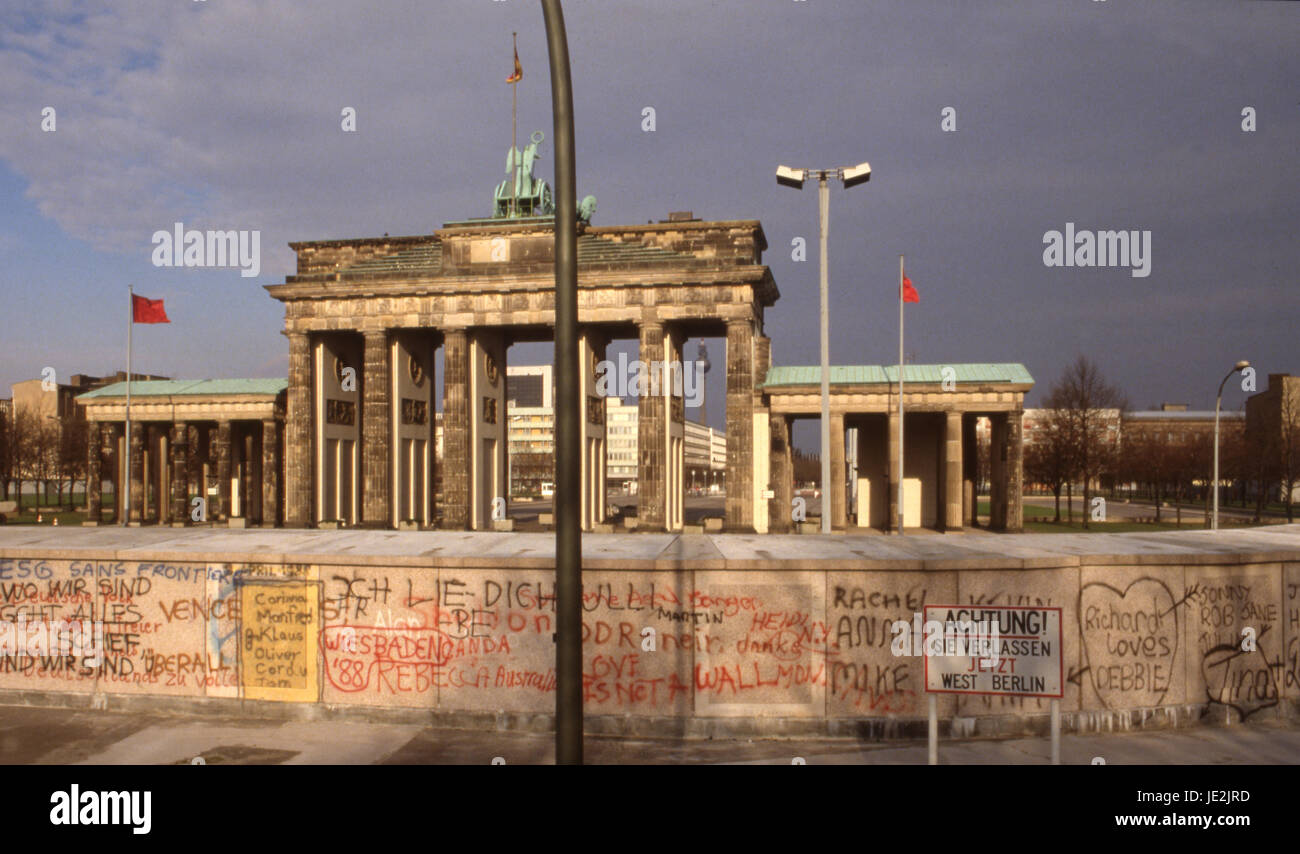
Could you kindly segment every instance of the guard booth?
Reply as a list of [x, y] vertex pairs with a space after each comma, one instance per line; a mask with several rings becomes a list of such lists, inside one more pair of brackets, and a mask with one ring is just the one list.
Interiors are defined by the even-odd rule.
[[[832, 366], [830, 372], [830, 426], [832, 483], [822, 491], [824, 512], [831, 512], [833, 529], [898, 530], [899, 506], [897, 484], [901, 476], [904, 526], [957, 532], [976, 523], [977, 421], [987, 417], [991, 426], [991, 503], [989, 528], [1014, 532], [1022, 529], [1023, 433], [1023, 400], [1035, 381], [1021, 363], [983, 364], [907, 365], [904, 377], [903, 425], [899, 425], [898, 366]], [[767, 502], [767, 531], [792, 530], [793, 466], [790, 438], [794, 420], [821, 417], [820, 366], [782, 366], [769, 368], [760, 390], [768, 432], [770, 498]], [[906, 457], [900, 473], [897, 451], [900, 426], [904, 426], [903, 446]], [[849, 460], [853, 460], [854, 491], [849, 491]], [[850, 434], [856, 442], [853, 454], [846, 452]]]
[[[129, 524], [276, 526], [282, 519], [281, 465], [287, 382], [281, 379], [135, 381], [131, 383], [131, 434], [128, 448], [126, 433], [126, 382], [119, 382], [78, 396], [89, 423], [88, 454], [88, 525], [105, 523], [107, 510], [113, 511], [113, 521], [121, 523], [130, 496]], [[112, 486], [113, 506], [105, 509], [102, 490], [105, 480]]]

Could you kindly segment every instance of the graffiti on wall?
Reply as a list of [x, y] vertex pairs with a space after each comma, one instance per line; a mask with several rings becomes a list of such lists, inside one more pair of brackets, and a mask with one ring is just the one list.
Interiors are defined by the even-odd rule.
[[[583, 587], [584, 703], [594, 715], [786, 714], [843, 717], [923, 716], [923, 659], [892, 655], [890, 626], [938, 600], [976, 605], [1049, 605], [1068, 601], [1066, 651], [1067, 702], [1105, 709], [1145, 708], [1189, 701], [1227, 707], [1246, 718], [1300, 693], [1300, 566], [1292, 565], [1283, 574], [1172, 567], [1093, 572], [1078, 590], [1063, 573], [1034, 569], [1012, 586], [1000, 572], [857, 571], [795, 572], [700, 571], [588, 572]], [[0, 559], [0, 621], [93, 620], [103, 627], [102, 655], [95, 657], [50, 651], [0, 655], [0, 688], [219, 697], [423, 708], [549, 711], [554, 707], [555, 587], [551, 572], [539, 570]], [[1038, 699], [965, 696], [953, 710], [962, 715], [1045, 709]], [[1255, 649], [1242, 648], [1242, 629], [1254, 629]]]
[[[1205, 701], [1232, 709], [1244, 720], [1261, 711], [1278, 705], [1284, 676], [1283, 649], [1281, 638], [1282, 605], [1270, 595], [1269, 587], [1276, 584], [1263, 576], [1217, 576], [1202, 582], [1188, 594], [1194, 615], [1192, 627], [1200, 659], [1199, 673]], [[1244, 643], [1248, 628], [1254, 643]]]
[[1085, 662], [1075, 676], [1086, 675], [1102, 706], [1108, 709], [1159, 706], [1166, 701], [1183, 664], [1181, 606], [1163, 579], [1143, 575], [1123, 587], [1097, 581], [1082, 585], [1079, 599], [1079, 624]]
[[831, 625], [830, 713], [851, 716], [912, 716], [925, 714], [924, 661], [918, 657], [893, 655], [891, 626], [897, 621], [910, 622], [928, 601], [945, 598], [941, 579], [922, 573], [838, 573], [829, 583], [828, 617]]

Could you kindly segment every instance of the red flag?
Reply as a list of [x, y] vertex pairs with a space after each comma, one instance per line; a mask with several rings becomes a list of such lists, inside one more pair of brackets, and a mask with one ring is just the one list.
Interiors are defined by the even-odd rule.
[[511, 76], [507, 78], [507, 83], [514, 83], [520, 81], [522, 78], [522, 69], [517, 52], [517, 45], [514, 51], [514, 72]]
[[152, 300], [133, 294], [133, 322], [142, 324], [163, 323], [170, 322], [165, 312], [163, 299]]
[[919, 294], [912, 284], [910, 279], [904, 276], [903, 281], [903, 302], [919, 303], [920, 299]]

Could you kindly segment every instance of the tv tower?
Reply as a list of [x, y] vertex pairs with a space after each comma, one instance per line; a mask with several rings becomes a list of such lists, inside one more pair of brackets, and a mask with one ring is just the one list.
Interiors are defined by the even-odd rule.
[[703, 340], [698, 343], [697, 360], [700, 366], [700, 378], [701, 384], [698, 423], [707, 426], [707, 374], [711, 368], [711, 364], [708, 359], [706, 346]]

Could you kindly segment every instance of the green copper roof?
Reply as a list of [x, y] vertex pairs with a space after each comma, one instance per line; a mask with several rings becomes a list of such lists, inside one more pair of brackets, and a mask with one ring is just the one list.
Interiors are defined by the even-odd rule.
[[[277, 395], [288, 387], [287, 378], [255, 379], [227, 379], [136, 381], [131, 383], [131, 397], [230, 395]], [[125, 397], [127, 382], [119, 382], [77, 396], [79, 400]]]
[[[975, 363], [967, 364], [905, 365], [904, 383], [941, 383], [945, 380], [944, 369], [951, 368], [954, 381], [959, 384], [1013, 383], [1018, 384], [1033, 384], [1034, 380], [1025, 367], [1018, 363]], [[898, 366], [854, 365], [850, 366], [830, 366], [830, 384], [835, 385], [860, 385], [898, 383]], [[763, 384], [767, 388], [783, 386], [821, 385], [821, 366], [783, 366], [770, 368]]]

